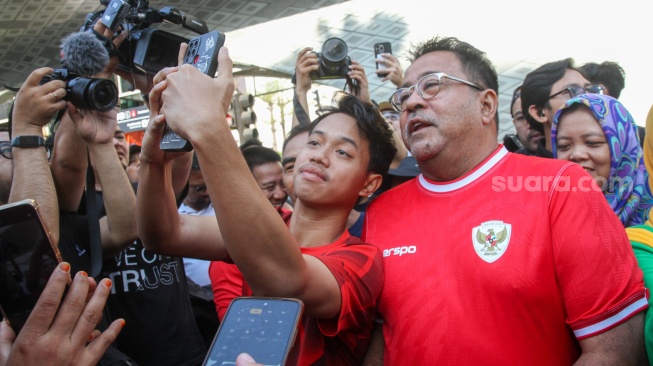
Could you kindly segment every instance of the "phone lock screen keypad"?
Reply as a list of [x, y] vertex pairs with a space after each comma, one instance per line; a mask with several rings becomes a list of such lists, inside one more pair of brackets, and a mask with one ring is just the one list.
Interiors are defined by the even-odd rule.
[[301, 311], [301, 303], [294, 301], [275, 299], [237, 298], [230, 306], [224, 318], [210, 351], [205, 364], [209, 366], [220, 365], [235, 365], [235, 361], [238, 355], [244, 352], [249, 354], [259, 363], [266, 365], [282, 365], [284, 359], [293, 339]]

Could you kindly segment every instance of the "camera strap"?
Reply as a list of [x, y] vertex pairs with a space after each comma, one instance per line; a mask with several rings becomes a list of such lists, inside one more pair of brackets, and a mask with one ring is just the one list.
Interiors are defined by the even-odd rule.
[[100, 273], [102, 266], [102, 252], [99, 221], [99, 211], [97, 202], [97, 198], [95, 186], [95, 177], [93, 168], [91, 164], [90, 153], [87, 147], [88, 165], [86, 175], [86, 190], [85, 190], [88, 227], [89, 233], [89, 243], [91, 262], [91, 277], [97, 277]]

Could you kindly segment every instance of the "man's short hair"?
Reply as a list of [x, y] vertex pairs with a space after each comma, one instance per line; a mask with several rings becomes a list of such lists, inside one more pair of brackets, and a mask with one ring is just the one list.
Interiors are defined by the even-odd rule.
[[579, 67], [578, 71], [593, 84], [601, 84], [607, 87], [607, 94], [617, 99], [618, 99], [625, 85], [625, 72], [619, 64], [610, 61], [606, 61], [600, 64], [592, 62]]
[[282, 152], [284, 151], [289, 141], [291, 140], [300, 134], [307, 132], [309, 132], [311, 128], [310, 124], [303, 123], [299, 123], [290, 130], [284, 141], [282, 148]]
[[191, 171], [200, 171], [201, 169], [197, 155], [194, 151], [192, 154], [192, 158]]
[[279, 154], [275, 151], [269, 148], [257, 145], [252, 145], [242, 150], [243, 156], [250, 170], [253, 171], [255, 167], [269, 163], [281, 162], [281, 158]]
[[522, 86], [521, 95], [522, 111], [530, 127], [534, 130], [544, 133], [544, 126], [538, 122], [530, 115], [529, 110], [530, 106], [534, 105], [539, 109], [550, 108], [549, 98], [553, 84], [562, 78], [568, 69], [575, 70], [574, 66], [574, 62], [572, 58], [562, 60], [548, 63], [541, 66], [528, 74], [527, 75]]
[[[470, 44], [466, 42], [461, 41], [454, 37], [441, 38], [438, 36], [419, 44], [413, 45], [409, 51], [409, 59], [411, 63], [427, 53], [438, 51], [446, 51], [454, 53], [460, 61], [467, 75], [468, 80], [484, 89], [492, 89], [498, 94], [498, 78], [496, 70], [487, 56], [485, 52], [479, 50]], [[498, 109], [495, 118], [498, 132], [499, 121]]]
[[334, 97], [334, 105], [321, 108], [318, 111], [319, 116], [310, 124], [310, 134], [320, 122], [329, 115], [340, 113], [350, 116], [355, 120], [359, 131], [362, 137], [368, 142], [370, 159], [368, 166], [368, 172], [374, 172], [386, 176], [391, 162], [397, 150], [394, 143], [392, 130], [380, 113], [372, 104], [365, 102], [353, 95], [346, 93], [337, 93]]

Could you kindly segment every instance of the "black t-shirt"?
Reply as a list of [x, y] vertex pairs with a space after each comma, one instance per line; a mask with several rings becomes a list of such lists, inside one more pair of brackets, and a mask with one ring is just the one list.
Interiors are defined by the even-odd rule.
[[[196, 324], [191, 306], [183, 263], [180, 258], [164, 256], [145, 250], [140, 240], [136, 240], [127, 248], [113, 258], [104, 260], [100, 278], [110, 278], [113, 283], [112, 292], [108, 299], [105, 309], [109, 322], [119, 318], [125, 319], [126, 323], [116, 341], [118, 348], [136, 361], [140, 366], [182, 366], [201, 365], [207, 350]], [[62, 222], [60, 249], [65, 260], [70, 261], [73, 269], [77, 267], [90, 273], [91, 264], [88, 245], [88, 228], [86, 215], [70, 214]], [[101, 192], [97, 192], [97, 206], [101, 217], [106, 215]], [[85, 211], [86, 206], [84, 199], [80, 207]]]

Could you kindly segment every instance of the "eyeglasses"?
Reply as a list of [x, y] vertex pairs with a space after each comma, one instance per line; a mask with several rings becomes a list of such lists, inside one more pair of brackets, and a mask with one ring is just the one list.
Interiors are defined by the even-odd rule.
[[190, 188], [194, 190], [194, 191], [199, 193], [203, 193], [207, 191], [207, 186], [205, 185], [200, 185], [196, 186], [191, 186]]
[[416, 89], [419, 96], [425, 100], [432, 99], [438, 94], [442, 86], [442, 77], [447, 78], [462, 83], [480, 91], [483, 91], [484, 89], [468, 81], [451, 76], [441, 72], [426, 75], [418, 80], [416, 84], [407, 88], [400, 88], [390, 97], [390, 101], [394, 108], [399, 112], [405, 111], [407, 101], [412, 94], [412, 89]]
[[599, 85], [592, 85], [587, 87], [575, 86], [571, 86], [562, 90], [562, 91], [556, 93], [552, 95], [550, 95], [548, 99], [551, 99], [561, 94], [568, 93], [570, 98], [573, 98], [579, 95], [588, 93], [589, 94], [604, 94], [604, 87]]
[[399, 121], [400, 117], [400, 115], [395, 111], [391, 111], [385, 110], [387, 111], [382, 112], [382, 116], [388, 121], [392, 122], [393, 121]]

